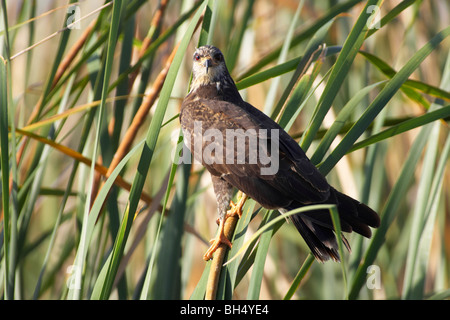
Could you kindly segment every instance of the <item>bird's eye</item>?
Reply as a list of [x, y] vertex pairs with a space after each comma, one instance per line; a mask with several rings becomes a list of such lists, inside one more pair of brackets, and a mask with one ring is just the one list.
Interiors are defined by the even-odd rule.
[[214, 59], [217, 61], [219, 61], [219, 62], [223, 60], [223, 57], [221, 53], [218, 53], [214, 55]]
[[200, 55], [199, 54], [195, 54], [194, 56], [194, 60], [197, 61], [201, 60], [200, 59]]

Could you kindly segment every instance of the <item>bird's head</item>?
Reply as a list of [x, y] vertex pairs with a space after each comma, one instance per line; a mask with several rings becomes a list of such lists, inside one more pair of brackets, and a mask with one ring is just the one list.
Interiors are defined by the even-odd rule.
[[217, 48], [213, 46], [207, 45], [196, 49], [193, 56], [193, 78], [191, 86], [192, 90], [202, 85], [207, 85], [220, 83], [224, 82], [228, 82], [230, 78], [225, 62], [224, 57], [221, 51]]

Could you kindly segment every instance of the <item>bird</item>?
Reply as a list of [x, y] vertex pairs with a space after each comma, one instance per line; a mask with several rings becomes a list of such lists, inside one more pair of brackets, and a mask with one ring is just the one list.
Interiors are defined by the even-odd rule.
[[[179, 117], [185, 145], [193, 155], [210, 173], [217, 204], [218, 216], [218, 229], [217, 234], [203, 258], [209, 260], [220, 245], [224, 244], [231, 248], [232, 244], [224, 233], [225, 221], [231, 216], [241, 216], [243, 204], [248, 196], [264, 208], [277, 210], [281, 213], [314, 204], [324, 204], [335, 205], [338, 211], [341, 231], [349, 233], [353, 231], [369, 239], [372, 233], [371, 228], [377, 228], [380, 224], [380, 219], [377, 213], [368, 206], [344, 194], [333, 188], [310, 160], [297, 142], [277, 123], [261, 111], [244, 100], [240, 94], [227, 68], [223, 54], [216, 46], [206, 45], [196, 49], [193, 55], [192, 78], [189, 91], [182, 102]], [[329, 210], [325, 209], [298, 213], [288, 216], [319, 263], [329, 260], [340, 261], [337, 240]], [[235, 205], [232, 200], [235, 188], [242, 192], [242, 196]], [[350, 245], [342, 232], [340, 236], [346, 248], [350, 251]]]

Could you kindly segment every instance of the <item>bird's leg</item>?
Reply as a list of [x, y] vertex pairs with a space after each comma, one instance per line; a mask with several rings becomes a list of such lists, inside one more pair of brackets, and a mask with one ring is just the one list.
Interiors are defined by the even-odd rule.
[[[246, 200], [247, 196], [243, 193], [239, 192], [237, 205], [231, 201], [233, 188], [229, 183], [217, 176], [212, 176], [213, 185], [217, 200], [218, 205], [219, 217], [218, 221], [219, 227], [218, 232], [216, 237], [210, 241], [211, 245], [207, 251], [204, 256], [204, 260], [208, 260], [212, 258], [213, 253], [219, 248], [221, 244], [224, 244], [230, 248], [233, 246], [230, 241], [225, 234], [225, 223], [228, 218], [238, 215], [240, 219], [242, 212], [242, 208]], [[230, 206], [230, 210], [227, 210], [228, 206]]]
[[208, 261], [208, 260], [212, 259], [213, 253], [223, 244], [227, 245], [229, 248], [233, 247], [231, 243], [224, 233], [224, 229], [225, 225], [226, 217], [224, 217], [219, 219], [219, 229], [216, 238], [215, 238], [210, 241], [211, 245], [207, 251], [204, 255], [204, 260]]
[[248, 197], [246, 194], [240, 191], [238, 193], [238, 201], [235, 205], [234, 203], [231, 199], [230, 202], [230, 210], [227, 211], [226, 218], [231, 217], [237, 215], [240, 219], [242, 216], [242, 209]]
[[221, 244], [224, 244], [231, 248], [232, 244], [225, 234], [225, 223], [228, 218], [235, 217], [236, 215], [240, 218], [242, 215], [242, 208], [245, 202], [248, 197], [246, 194], [239, 192], [237, 204], [230, 200], [230, 208], [225, 215], [217, 220], [219, 227], [218, 232], [216, 237], [210, 241], [211, 245], [210, 247], [204, 255], [204, 260], [209, 261], [212, 257], [213, 253], [219, 248]]

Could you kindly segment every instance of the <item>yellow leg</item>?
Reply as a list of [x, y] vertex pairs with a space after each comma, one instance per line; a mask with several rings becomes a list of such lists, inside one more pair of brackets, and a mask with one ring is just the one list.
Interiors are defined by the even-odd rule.
[[242, 215], [242, 209], [248, 197], [247, 195], [239, 191], [237, 204], [233, 204], [235, 203], [232, 201], [230, 203], [230, 210], [227, 211], [226, 217], [229, 217], [237, 215], [238, 215], [240, 219]]
[[219, 227], [218, 234], [216, 238], [210, 241], [211, 245], [210, 247], [204, 255], [203, 259], [207, 261], [213, 258], [212, 257], [212, 256], [215, 251], [219, 248], [222, 243], [226, 244], [227, 246], [231, 248], [232, 246], [231, 242], [227, 238], [224, 233], [224, 229], [226, 217], [223, 217], [225, 218], [219, 220]]
[[247, 198], [245, 194], [240, 192], [239, 197], [238, 195], [239, 201], [235, 205], [231, 200], [230, 206], [230, 210], [228, 210], [226, 214], [222, 219], [218, 219], [219, 228], [217, 238], [210, 240], [211, 246], [204, 255], [203, 259], [207, 261], [212, 259], [213, 253], [219, 248], [221, 244], [226, 244], [229, 248], [233, 247], [230, 241], [227, 237], [224, 232], [225, 228], [225, 223], [228, 218], [238, 215], [239, 219], [242, 215], [242, 208]]

